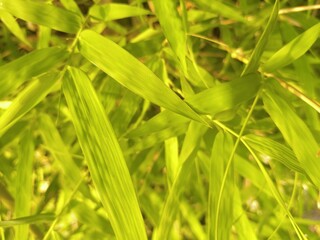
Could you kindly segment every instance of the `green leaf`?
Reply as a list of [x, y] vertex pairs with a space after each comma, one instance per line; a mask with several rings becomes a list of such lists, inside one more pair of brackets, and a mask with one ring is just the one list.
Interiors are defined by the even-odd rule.
[[223, 111], [231, 109], [248, 100], [252, 98], [256, 95], [259, 88], [260, 82], [261, 77], [257, 74], [250, 74], [242, 77], [229, 82], [221, 84], [205, 90], [195, 95], [191, 96], [186, 99], [186, 102], [191, 106], [198, 112], [204, 114], [209, 114], [213, 116]]
[[248, 144], [255, 150], [267, 156], [271, 157], [271, 160], [279, 161], [290, 169], [304, 174], [305, 173], [299, 162], [292, 151], [292, 150], [278, 142], [266, 137], [262, 137], [254, 135], [247, 135], [243, 137]]
[[151, 134], [155, 132], [158, 132], [163, 131], [168, 129], [172, 132], [174, 128], [178, 128], [179, 126], [189, 124], [190, 120], [189, 119], [182, 116], [166, 110], [164, 110], [137, 128], [132, 130], [127, 133], [126, 137], [133, 138], [142, 137], [146, 137]]
[[16, 20], [11, 14], [5, 11], [1, 10], [0, 11], [0, 18], [1, 20], [12, 33], [13, 34], [21, 41], [29, 47], [31, 47], [31, 45], [29, 41], [27, 40], [26, 35], [20, 27]]
[[[149, 69], [139, 61], [115, 43], [90, 30], [85, 30], [80, 35], [80, 46], [79, 46], [81, 54], [94, 64], [131, 91], [152, 102], [167, 109], [187, 117], [203, 123], [207, 125], [207, 122], [196, 113], [169, 88]], [[125, 61], [118, 61], [121, 59], [125, 59]]]
[[134, 141], [134, 145], [130, 148], [130, 152], [136, 152], [153, 146], [158, 143], [160, 143], [172, 137], [181, 135], [185, 133], [188, 127], [190, 120], [187, 118], [177, 114], [170, 111], [164, 110], [137, 128], [129, 132], [125, 137], [130, 138]]
[[108, 3], [109, 4], [98, 5], [94, 5], [90, 8], [89, 13], [89, 15], [95, 18], [105, 21], [109, 21], [126, 18], [151, 14], [151, 12], [142, 8], [138, 7], [131, 6], [126, 4]]
[[237, 10], [234, 8], [229, 6], [221, 1], [217, 0], [212, 1], [200, 0], [195, 0], [196, 3], [202, 7], [202, 9], [206, 9], [208, 11], [212, 11], [210, 12], [216, 13], [224, 17], [238, 21], [242, 22], [246, 22], [246, 20], [242, 15], [239, 10]]
[[265, 48], [268, 42], [270, 35], [272, 32], [277, 22], [278, 15], [279, 9], [279, 2], [280, 1], [276, 0], [270, 17], [264, 31], [261, 36], [249, 59], [249, 61], [246, 66], [241, 75], [243, 76], [244, 75], [249, 73], [254, 72], [259, 68], [260, 63], [260, 59]]
[[173, 51], [179, 59], [182, 65], [182, 69], [186, 70], [186, 62], [185, 58], [186, 54], [186, 45], [187, 39], [186, 30], [184, 25], [182, 19], [177, 10], [177, 1], [175, 0], [168, 1], [158, 0], [153, 0], [154, 5], [156, 14], [165, 35]]
[[319, 178], [320, 166], [319, 156], [318, 154], [319, 148], [317, 143], [312, 133], [308, 127], [301, 118], [297, 115], [289, 104], [281, 97], [276, 93], [272, 90], [280, 86], [273, 80], [274, 84], [268, 84], [268, 91], [265, 91], [263, 95], [263, 101], [266, 109], [270, 116], [281, 132], [283, 136], [286, 141], [290, 146], [294, 152], [297, 158], [300, 162], [301, 166], [313, 182], [317, 187], [320, 187], [320, 176]]
[[187, 179], [194, 165], [194, 158], [195, 158], [200, 145], [200, 141], [202, 136], [204, 132], [205, 127], [195, 122], [191, 122], [188, 131], [195, 133], [195, 128], [200, 129], [197, 133], [193, 135], [190, 133], [186, 142], [195, 143], [190, 149], [186, 149], [184, 155], [179, 157], [180, 165], [174, 181], [171, 188], [161, 213], [161, 217], [160, 222], [155, 234], [155, 240], [170, 239], [170, 231], [174, 225], [174, 222], [179, 211], [179, 201], [187, 183], [186, 179]]
[[23, 0], [13, 0], [15, 1], [7, 0], [0, 0], [0, 10], [3, 9], [7, 11], [13, 15], [26, 21], [49, 27], [56, 30], [68, 33], [75, 33], [79, 31], [81, 27], [82, 21], [81, 17], [77, 14], [61, 8], [59, 8], [49, 4], [41, 3], [39, 1]]
[[[28, 216], [31, 211], [31, 203], [33, 188], [33, 181], [32, 174], [33, 170], [34, 148], [34, 144], [31, 132], [30, 130], [26, 130], [22, 136], [20, 141], [19, 156], [19, 160], [17, 168], [16, 190], [15, 199], [15, 217], [21, 217]], [[24, 240], [28, 239], [28, 231], [29, 225], [25, 225], [23, 226], [18, 226], [16, 229], [16, 238], [19, 239]]]
[[256, 240], [257, 238], [256, 234], [253, 228], [253, 224], [250, 222], [246, 212], [242, 207], [243, 203], [241, 198], [240, 191], [238, 187], [235, 187], [234, 190], [234, 218], [237, 219], [234, 224], [237, 231], [237, 239], [240, 240], [245, 240], [249, 239], [252, 240]]
[[45, 214], [40, 214], [29, 216], [13, 219], [12, 220], [0, 221], [0, 227], [10, 227], [18, 225], [27, 224], [33, 224], [39, 222], [45, 222], [52, 221], [55, 219], [55, 215], [52, 213], [43, 213]]
[[82, 202], [77, 204], [73, 209], [72, 207], [72, 211], [76, 214], [78, 221], [89, 226], [94, 229], [97, 229], [103, 233], [107, 235], [114, 235], [110, 222], [105, 219], [104, 217], [99, 214], [93, 209], [89, 207], [86, 203]]
[[320, 23], [318, 23], [301, 34], [284, 46], [279, 50], [270, 58], [262, 65], [263, 70], [267, 72], [272, 72], [289, 64], [300, 57], [308, 51], [318, 38], [320, 33]]
[[266, 181], [261, 174], [261, 171], [251, 163], [248, 161], [237, 155], [236, 155], [234, 160], [235, 170], [238, 173], [245, 178], [251, 181], [257, 188], [265, 193], [270, 196], [272, 196], [272, 194], [269, 188], [267, 188], [267, 183]]
[[143, 221], [134, 189], [124, 157], [111, 125], [97, 96], [90, 80], [85, 73], [75, 68], [69, 66], [63, 83], [63, 89], [72, 118], [80, 145], [88, 164], [91, 175], [100, 197], [103, 205], [107, 212], [115, 234], [118, 239], [147, 239]]
[[32, 78], [48, 71], [62, 64], [63, 60], [65, 60], [69, 54], [65, 48], [54, 47], [48, 48], [34, 51], [11, 62], [4, 65], [0, 66], [0, 72], [1, 76], [0, 81], [1, 86], [0, 91], [0, 99], [7, 95], [13, 90], [20, 86], [24, 82]]
[[39, 126], [41, 135], [44, 141], [45, 146], [46, 146], [56, 162], [58, 163], [67, 180], [69, 181], [66, 187], [70, 189], [74, 189], [82, 178], [81, 173], [79, 168], [74, 161], [66, 145], [63, 141], [55, 125], [49, 116], [45, 114], [41, 114], [39, 117]]
[[[208, 216], [209, 220], [208, 225], [208, 239], [230, 239], [231, 229], [233, 222], [233, 189], [234, 181], [233, 176], [234, 174], [232, 169], [229, 170], [225, 185], [223, 190], [222, 199], [219, 199], [223, 177], [226, 169], [227, 162], [230, 156], [231, 152], [233, 148], [233, 141], [231, 135], [220, 131], [216, 136], [215, 139], [210, 160], [209, 175], [209, 189], [208, 212]], [[219, 201], [222, 203], [218, 206]]]
[[20, 119], [24, 115], [39, 103], [49, 93], [53, 86], [58, 80], [58, 73], [47, 73], [29, 84], [13, 101], [9, 108], [0, 116], [0, 136]]

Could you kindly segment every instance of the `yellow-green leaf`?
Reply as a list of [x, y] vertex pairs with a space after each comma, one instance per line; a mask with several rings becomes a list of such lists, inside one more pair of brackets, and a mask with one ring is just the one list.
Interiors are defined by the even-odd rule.
[[82, 21], [81, 17], [77, 14], [61, 8], [56, 7], [52, 5], [39, 2], [40, 1], [22, 0], [0, 0], [0, 10], [3, 9], [7, 11], [13, 15], [26, 21], [46, 26], [59, 31], [70, 33], [74, 33], [78, 32], [81, 27], [81, 23]]
[[263, 95], [263, 101], [266, 109], [270, 116], [281, 132], [283, 136], [286, 141], [290, 146], [301, 164], [301, 166], [316, 186], [320, 188], [320, 178], [319, 174], [320, 170], [320, 163], [318, 155], [319, 147], [312, 133], [308, 127], [301, 118], [297, 115], [293, 109], [286, 100], [273, 91], [275, 87], [279, 87], [275, 81], [274, 84], [268, 85], [268, 91], [265, 91]]
[[[230, 239], [231, 229], [233, 222], [233, 196], [234, 174], [232, 170], [229, 170], [226, 181], [224, 185], [223, 193], [221, 196], [222, 199], [219, 199], [222, 184], [223, 180], [223, 176], [226, 170], [226, 166], [229, 158], [232, 151], [233, 145], [233, 141], [231, 135], [223, 132], [219, 132], [216, 136], [212, 150], [210, 161], [209, 174], [209, 189], [208, 212], [208, 216], [209, 220], [208, 225], [208, 239]], [[222, 203], [219, 205], [218, 203]]]
[[130, 17], [139, 16], [150, 14], [151, 14], [151, 12], [145, 9], [139, 7], [131, 6], [126, 4], [108, 3], [109, 4], [98, 5], [94, 5], [90, 8], [89, 13], [92, 17], [103, 20], [104, 21], [108, 21], [126, 18]]
[[184, 70], [186, 70], [186, 62], [185, 58], [186, 54], [186, 47], [187, 39], [186, 30], [184, 25], [182, 21], [182, 17], [179, 14], [177, 10], [177, 2], [179, 1], [173, 0], [168, 1], [160, 0], [152, 0], [155, 8], [156, 14], [158, 18], [163, 31], [173, 51], [179, 59], [181, 63]]
[[0, 136], [13, 125], [25, 114], [29, 111], [35, 106], [49, 93], [51, 89], [58, 79], [58, 73], [47, 73], [29, 84], [13, 101], [9, 108], [0, 116]]
[[53, 47], [52, 48], [48, 48], [34, 51], [11, 62], [0, 66], [0, 76], [1, 74], [0, 83], [1, 86], [0, 91], [0, 98], [1, 98], [9, 94], [13, 90], [18, 87], [24, 82], [32, 78], [48, 71], [62, 64], [69, 54], [65, 48]]
[[288, 43], [279, 50], [270, 58], [264, 63], [262, 67], [265, 72], [271, 72], [283, 67], [291, 63], [300, 57], [307, 52], [318, 38], [320, 33], [320, 23], [318, 23], [301, 34]]
[[143, 64], [118, 45], [110, 40], [90, 30], [85, 30], [80, 35], [80, 44], [79, 46], [81, 54], [121, 84], [133, 92], [154, 103], [167, 109], [195, 120], [207, 124], [205, 120], [196, 113], [169, 88], [149, 69]]
[[230, 82], [221, 84], [205, 90], [195, 95], [186, 98], [186, 102], [196, 110], [200, 113], [204, 114], [208, 114], [215, 115], [220, 112], [231, 109], [248, 100], [254, 97], [257, 93], [259, 88], [260, 82], [260, 76], [257, 74], [249, 74], [237, 79], [233, 80]]
[[267, 43], [268, 43], [269, 37], [273, 30], [276, 24], [278, 16], [279, 8], [279, 2], [280, 1], [276, 0], [270, 17], [266, 26], [259, 40], [252, 53], [246, 66], [241, 75], [244, 75], [249, 73], [254, 72], [259, 68], [260, 63], [260, 59]]
[[68, 67], [67, 73], [63, 82], [63, 89], [72, 118], [80, 145], [88, 164], [89, 170], [103, 205], [107, 212], [111, 224], [115, 234], [118, 239], [147, 239], [142, 217], [131, 178], [122, 152], [111, 125], [107, 117], [88, 76], [79, 69]]

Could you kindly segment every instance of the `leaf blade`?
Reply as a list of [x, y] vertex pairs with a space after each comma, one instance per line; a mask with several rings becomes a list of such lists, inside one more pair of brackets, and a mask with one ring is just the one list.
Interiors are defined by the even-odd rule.
[[77, 14], [64, 9], [58, 8], [52, 5], [40, 3], [35, 1], [25, 0], [27, 1], [19, 0], [12, 1], [8, 0], [0, 0], [0, 4], [1, 8], [7, 11], [13, 15], [26, 21], [28, 21], [49, 27], [56, 30], [69, 33], [75, 33], [79, 31], [81, 27], [81, 17]]
[[263, 53], [265, 47], [268, 42], [270, 35], [272, 32], [276, 24], [280, 5], [278, 0], [275, 1], [272, 12], [265, 29], [260, 38], [249, 59], [249, 61], [246, 65], [241, 75], [242, 76], [249, 73], [254, 72], [259, 68], [260, 60], [261, 57]]
[[70, 110], [73, 117], [73, 121], [80, 144], [87, 161], [93, 180], [98, 191], [103, 205], [106, 209], [110, 219], [111, 224], [117, 238], [122, 239], [146, 239], [143, 221], [129, 172], [127, 167], [121, 150], [110, 123], [96, 94], [87, 75], [80, 70], [69, 66], [63, 84], [63, 90]]
[[317, 39], [320, 33], [320, 23], [318, 23], [301, 34], [284, 46], [273, 55], [262, 65], [262, 69], [267, 72], [272, 72], [287, 65], [291, 63], [298, 58], [308, 51]]
[[[302, 167], [316, 186], [320, 187], [320, 180], [319, 176], [320, 168], [320, 164], [319, 160], [317, 156], [318, 149], [318, 145], [312, 134], [310, 130], [300, 117], [295, 113], [290, 105], [282, 98], [272, 90], [276, 87], [280, 87], [277, 82], [274, 81], [274, 84], [269, 84], [268, 89], [270, 91], [263, 93], [263, 101], [266, 109], [269, 114], [281, 132], [284, 138], [293, 150], [297, 158], [300, 162]], [[303, 140], [301, 137], [303, 133]]]
[[138, 7], [131, 6], [126, 4], [110, 3], [106, 4], [100, 5], [94, 5], [90, 8], [89, 13], [92, 17], [105, 21], [109, 21], [121, 19], [126, 18], [151, 14], [151, 12], [145, 9]]
[[69, 54], [65, 48], [56, 47], [52, 47], [39, 50], [36, 50], [4, 65], [0, 66], [0, 71], [1, 75], [0, 82], [1, 86], [0, 91], [0, 98], [4, 97], [16, 88], [20, 86], [23, 82], [48, 71], [53, 68], [59, 66], [66, 59]]
[[[164, 84], [155, 74], [139, 61], [112, 41], [90, 30], [84, 30], [80, 36], [80, 51], [82, 55], [121, 84], [133, 92], [154, 103], [167, 109], [187, 117], [203, 123], [207, 125], [204, 119], [202, 118], [196, 113], [183, 101]], [[119, 59], [126, 59], [126, 61], [119, 61]]]

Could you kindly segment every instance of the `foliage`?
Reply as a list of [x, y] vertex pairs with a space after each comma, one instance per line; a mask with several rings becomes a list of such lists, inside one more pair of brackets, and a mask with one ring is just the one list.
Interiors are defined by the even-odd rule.
[[314, 0], [302, 1], [258, 0], [218, 1], [193, 0], [79, 1], [0, 0], [1, 37], [0, 84], [0, 239], [226, 239], [320, 239], [319, 207], [320, 167], [320, 92], [318, 63], [320, 25], [317, 15], [319, 7]]

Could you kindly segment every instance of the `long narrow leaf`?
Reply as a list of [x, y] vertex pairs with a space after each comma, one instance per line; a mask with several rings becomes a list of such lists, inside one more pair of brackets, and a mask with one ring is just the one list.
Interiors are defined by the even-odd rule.
[[89, 13], [92, 17], [106, 21], [108, 21], [126, 18], [130, 17], [139, 16], [150, 14], [151, 14], [151, 12], [142, 8], [138, 7], [131, 6], [126, 4], [109, 3], [107, 4], [99, 5], [95, 5], [90, 8]]
[[298, 58], [308, 51], [314, 43], [318, 38], [320, 33], [320, 23], [318, 23], [301, 34], [295, 38], [275, 53], [272, 57], [267, 60], [262, 67], [264, 71], [271, 72], [283, 67], [291, 63]]
[[134, 189], [124, 157], [111, 125], [95, 92], [87, 75], [79, 69], [69, 67], [63, 83], [63, 89], [72, 117], [78, 139], [85, 157], [87, 161], [90, 172], [102, 202], [109, 216], [110, 221], [116, 236], [119, 239], [146, 239], [146, 235], [144, 225]]
[[290, 105], [286, 101], [273, 91], [276, 85], [273, 84], [267, 87], [269, 91], [264, 93], [263, 97], [263, 101], [266, 109], [277, 126], [281, 132], [284, 138], [293, 150], [297, 158], [300, 162], [301, 166], [311, 179], [316, 186], [320, 188], [320, 179], [319, 175], [320, 169], [320, 163], [319, 158], [317, 154], [319, 150], [318, 144], [315, 139], [310, 130], [300, 117], [295, 113]]
[[169, 1], [157, 0], [153, 0], [155, 10], [161, 26], [166, 37], [175, 54], [179, 58], [182, 65], [183, 69], [186, 69], [186, 63], [185, 59], [186, 53], [186, 45], [187, 39], [186, 30], [183, 24], [182, 19], [179, 15], [177, 9], [177, 2], [179, 1], [173, 0]]
[[65, 48], [53, 47], [52, 48], [48, 48], [34, 51], [9, 63], [0, 66], [0, 76], [1, 74], [0, 82], [1, 86], [0, 91], [0, 98], [1, 98], [7, 95], [13, 90], [19, 86], [25, 81], [29, 80], [31, 78], [46, 72], [62, 64], [67, 57], [68, 53]]
[[203, 114], [209, 114], [214, 115], [220, 112], [231, 109], [237, 106], [243, 102], [248, 100], [252, 98], [256, 95], [259, 88], [260, 82], [260, 76], [257, 74], [250, 74], [234, 80], [230, 82], [221, 84], [208, 89], [201, 92], [195, 95], [191, 96], [186, 99], [186, 102], [191, 105], [194, 109]]
[[5, 11], [1, 10], [0, 11], [0, 18], [1, 20], [12, 33], [21, 41], [29, 47], [31, 47], [31, 45], [28, 40], [27, 41], [26, 35], [20, 27], [15, 18], [9, 13]]
[[81, 17], [75, 13], [61, 8], [58, 8], [54, 6], [49, 4], [41, 3], [39, 1], [23, 0], [13, 0], [15, 1], [7, 0], [0, 0], [0, 10], [3, 9], [7, 11], [13, 15], [26, 21], [28, 21], [49, 27], [56, 30], [69, 33], [76, 33], [80, 29], [81, 25]]
[[34, 81], [16, 97], [10, 106], [0, 117], [0, 136], [13, 125], [25, 114], [38, 104], [50, 91], [53, 86], [58, 80], [58, 73], [49, 73]]
[[90, 30], [84, 30], [80, 36], [80, 50], [81, 54], [121, 84], [133, 92], [154, 103], [167, 109], [195, 120], [208, 124], [197, 114], [183, 101], [160, 80], [155, 74], [139, 61], [115, 43]]
[[[232, 137], [226, 133], [220, 132], [216, 135], [214, 143], [210, 160], [209, 183], [209, 196], [208, 215], [209, 219], [208, 226], [208, 239], [229, 239], [230, 237], [233, 220], [233, 184], [234, 186], [233, 172], [229, 171], [227, 179], [223, 191], [220, 208], [218, 210], [219, 194], [221, 187], [223, 177], [229, 156], [230, 156], [233, 146]], [[217, 223], [217, 215], [221, 216], [219, 221]]]
[[[20, 141], [20, 145], [19, 160], [17, 168], [16, 190], [15, 205], [15, 217], [24, 217], [30, 215], [31, 209], [31, 204], [33, 184], [32, 174], [34, 153], [34, 144], [31, 132], [26, 130]], [[28, 239], [28, 231], [29, 225], [21, 225], [16, 228], [16, 238], [19, 239], [24, 240]]]
[[270, 34], [271, 34], [276, 24], [278, 16], [279, 8], [279, 2], [280, 1], [276, 0], [272, 12], [265, 29], [261, 36], [250, 57], [249, 61], [246, 66], [241, 75], [244, 75], [249, 73], [254, 72], [258, 69], [260, 63], [260, 59], [264, 50], [265, 47], [268, 42]]

